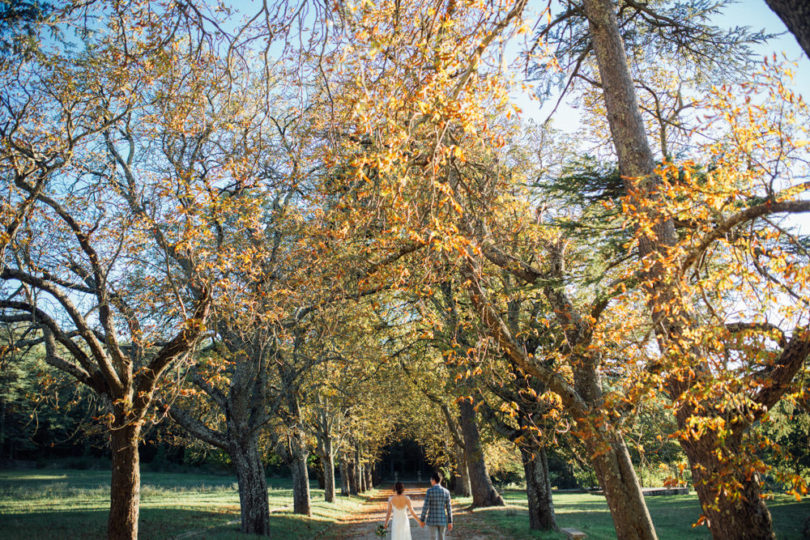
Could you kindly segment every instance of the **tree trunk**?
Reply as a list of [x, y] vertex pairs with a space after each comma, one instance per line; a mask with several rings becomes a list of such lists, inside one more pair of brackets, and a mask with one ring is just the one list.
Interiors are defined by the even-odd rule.
[[311, 516], [310, 495], [309, 480], [307, 466], [307, 452], [300, 448], [294, 450], [293, 460], [290, 465], [292, 475], [293, 487], [293, 510], [295, 514]]
[[6, 402], [0, 399], [0, 462], [2, 462], [5, 445], [5, 429], [6, 421], [5, 423], [6, 413]]
[[321, 463], [323, 472], [324, 484], [324, 498], [326, 502], [334, 502], [336, 489], [335, 478], [335, 474], [334, 453], [331, 438], [326, 438], [322, 444], [323, 451], [321, 456]]
[[350, 496], [350, 475], [349, 471], [350, 467], [348, 467], [345, 458], [341, 458], [340, 463], [341, 487], [341, 496]]
[[492, 484], [484, 458], [483, 449], [477, 424], [473, 404], [467, 400], [463, 400], [459, 403], [462, 432], [465, 448], [465, 457], [468, 469], [473, 500], [472, 507], [476, 508], [480, 507], [505, 506], [503, 499]]
[[[657, 196], [659, 181], [654, 174], [654, 163], [635, 95], [635, 91], [616, 17], [615, 8], [611, 0], [584, 0], [583, 7], [588, 20], [593, 50], [596, 56], [611, 134], [618, 158], [620, 172], [628, 184], [628, 188], [633, 188], [633, 180], [640, 180], [640, 196], [653, 201]], [[740, 538], [751, 533], [750, 538], [773, 538], [769, 514], [759, 497], [751, 498], [750, 506], [725, 497], [716, 499], [705, 475], [719, 472], [717, 458], [713, 453], [718, 447], [699, 441], [690, 448], [689, 441], [682, 441], [682, 446], [689, 459], [691, 469], [702, 482], [698, 493], [704, 513], [720, 533], [712, 531], [716, 538]], [[688, 319], [687, 310], [673, 302], [673, 293], [654, 284], [646, 291], [653, 300], [649, 301], [653, 324], [662, 350], [666, 350], [668, 342], [676, 340], [695, 322]], [[639, 238], [639, 256], [644, 257], [658, 251], [664, 251], [677, 242], [677, 236], [672, 219], [655, 215], [654, 204], [649, 216], [654, 223], [650, 233]], [[740, 474], [741, 490], [744, 499], [751, 493], [759, 493], [756, 477]], [[621, 452], [617, 448], [615, 463], [608, 463], [609, 455], [599, 455], [600, 467], [607, 474], [615, 467], [624, 468]], [[670, 395], [681, 395], [687, 386], [698, 383], [677, 378], [666, 382]], [[664, 269], [657, 262], [649, 270], [650, 277], [655, 278], [664, 276]], [[685, 426], [685, 419], [689, 412], [688, 408], [677, 411], [679, 426]], [[799, 14], [795, 5], [787, 9], [794, 15]]]
[[108, 522], [108, 539], [113, 540], [136, 540], [138, 535], [139, 500], [140, 496], [140, 478], [138, 445], [141, 427], [140, 423], [128, 419], [120, 422], [116, 421], [111, 430], [111, 443], [112, 459], [110, 507]]
[[356, 467], [354, 461], [349, 461], [346, 465], [347, 473], [347, 477], [349, 489], [349, 493], [352, 495], [356, 495], [359, 493], [358, 484], [358, 480], [356, 476]]
[[[742, 452], [739, 436], [726, 437], [721, 443], [714, 432], [708, 431], [698, 440], [681, 441], [681, 445], [689, 461], [692, 474], [692, 479], [712, 536], [716, 540], [761, 540], [775, 539], [771, 515], [762, 497], [758, 474], [747, 476], [745, 471], [737, 467], [729, 467], [728, 461]], [[741, 488], [730, 490], [723, 488], [731, 483], [737, 483]], [[689, 416], [683, 413], [684, 418]]]
[[325, 491], [326, 484], [325, 477], [325, 472], [321, 456], [318, 456], [318, 462], [315, 468], [315, 472], [318, 489], [321, 489]]
[[371, 490], [373, 487], [372, 470], [373, 468], [371, 464], [367, 464], [365, 467], [365, 482], [367, 490]]
[[246, 445], [240, 445], [235, 441], [229, 449], [229, 454], [236, 470], [240, 500], [241, 532], [247, 534], [270, 536], [269, 513], [269, 506], [265, 473], [258, 448], [258, 443], [255, 435], [250, 435]]
[[810, 4], [805, 0], [765, 0], [767, 5], [775, 12], [794, 36], [806, 55], [810, 58]]
[[457, 476], [454, 491], [455, 495], [462, 497], [469, 497], [472, 493], [464, 449], [456, 445]]
[[622, 438], [615, 434], [612, 441], [599, 440], [596, 436], [586, 437], [584, 441], [591, 457], [591, 462], [604, 493], [609, 507], [618, 539], [623, 540], [638, 539], [655, 540], [657, 537], [626, 446]]
[[557, 526], [552, 498], [550, 479], [548, 469], [548, 464], [545, 449], [537, 447], [534, 452], [527, 448], [521, 447], [520, 450], [526, 478], [526, 486], [528, 502], [530, 529], [537, 530], [556, 530]]
[[357, 467], [357, 485], [360, 490], [360, 493], [365, 493], [368, 489], [368, 485], [366, 485], [366, 466], [361, 463]]
[[356, 486], [356, 493], [361, 493], [365, 491], [364, 480], [362, 465], [359, 447], [355, 447], [354, 458], [353, 462], [354, 466], [353, 476]]

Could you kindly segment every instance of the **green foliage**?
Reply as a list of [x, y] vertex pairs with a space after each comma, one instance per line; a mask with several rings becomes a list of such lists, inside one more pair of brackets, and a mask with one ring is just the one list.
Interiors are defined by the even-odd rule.
[[763, 458], [774, 468], [773, 477], [794, 475], [803, 478], [805, 482], [810, 482], [810, 410], [808, 410], [808, 402], [782, 400], [770, 412], [767, 421], [758, 426], [759, 433], [774, 444], [766, 445]]

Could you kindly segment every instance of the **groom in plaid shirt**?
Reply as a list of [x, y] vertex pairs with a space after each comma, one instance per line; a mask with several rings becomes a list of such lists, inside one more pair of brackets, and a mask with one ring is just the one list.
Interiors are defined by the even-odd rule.
[[449, 491], [440, 485], [441, 477], [437, 471], [431, 474], [431, 486], [427, 491], [421, 514], [421, 527], [427, 525], [430, 531], [432, 540], [444, 540], [445, 536], [445, 527], [448, 532], [452, 531], [453, 526], [452, 519], [452, 512], [450, 495]]

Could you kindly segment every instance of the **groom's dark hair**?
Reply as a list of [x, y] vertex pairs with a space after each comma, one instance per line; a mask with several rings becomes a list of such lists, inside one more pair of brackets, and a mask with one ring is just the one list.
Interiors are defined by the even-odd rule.
[[442, 478], [440, 473], [438, 472], [433, 472], [431, 475], [431, 479], [435, 480], [436, 483], [439, 484], [441, 483]]

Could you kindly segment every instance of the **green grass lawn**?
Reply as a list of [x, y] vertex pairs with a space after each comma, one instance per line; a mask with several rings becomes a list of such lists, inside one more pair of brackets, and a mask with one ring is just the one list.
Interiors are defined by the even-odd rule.
[[[109, 501], [110, 471], [39, 470], [35, 471], [0, 471], [0, 538], [26, 540], [62, 538], [89, 539], [104, 538]], [[222, 539], [251, 537], [239, 533], [239, 500], [235, 477], [222, 475], [178, 473], [157, 473], [143, 472], [142, 477], [141, 506], [139, 528], [139, 539], [165, 539], [183, 535], [190, 538]], [[294, 515], [291, 510], [292, 494], [290, 481], [286, 479], [269, 480], [269, 500], [271, 511], [271, 527], [276, 538], [311, 539], [330, 529], [338, 518], [358, 509], [364, 500], [358, 497], [342, 498], [335, 504], [323, 503], [323, 490], [312, 489], [313, 516], [309, 518]]]
[[[562, 528], [573, 527], [586, 533], [588, 540], [616, 539], [611, 518], [604, 497], [585, 493], [561, 493], [553, 496], [558, 525]], [[475, 510], [468, 519], [475, 524], [475, 528], [485, 535], [518, 540], [535, 538], [552, 539], [562, 539], [566, 536], [558, 533], [540, 533], [528, 530], [527, 502], [525, 492], [518, 490], [506, 490], [503, 494], [508, 507]], [[690, 495], [650, 496], [646, 500], [660, 540], [711, 539], [706, 527], [692, 527], [700, 515], [700, 508], [695, 494]], [[805, 519], [810, 518], [810, 500], [798, 502], [792, 497], [778, 494], [768, 503], [774, 522], [778, 539], [799, 540], [803, 538], [801, 530]]]
[[[109, 471], [55, 470], [0, 471], [0, 538], [27, 540], [62, 538], [104, 538], [109, 500]], [[140, 539], [192, 538], [221, 539], [244, 539], [249, 537], [239, 533], [239, 507], [235, 479], [227, 475], [143, 472], [142, 480]], [[339, 497], [335, 504], [323, 503], [323, 491], [312, 489], [313, 516], [309, 518], [293, 515], [291, 511], [292, 492], [289, 479], [270, 479], [271, 527], [275, 538], [292, 539], [308, 539], [333, 535], [340, 530], [336, 523], [340, 517], [360, 510], [363, 500], [359, 497]], [[560, 533], [541, 534], [528, 531], [526, 494], [518, 489], [504, 492], [507, 507], [459, 513], [458, 522], [482, 536], [501, 539], [564, 538]], [[710, 538], [706, 528], [690, 526], [698, 519], [699, 509], [695, 495], [647, 497], [648, 505], [661, 540], [701, 539]], [[589, 539], [613, 539], [615, 535], [604, 498], [596, 495], [565, 493], [553, 496], [560, 527], [575, 527], [587, 533]], [[810, 516], [810, 501], [797, 502], [788, 496], [777, 496], [769, 503], [779, 539], [801, 539], [802, 522]], [[470, 499], [455, 499], [454, 504], [459, 510], [470, 503]]]

